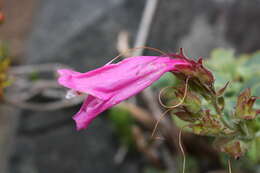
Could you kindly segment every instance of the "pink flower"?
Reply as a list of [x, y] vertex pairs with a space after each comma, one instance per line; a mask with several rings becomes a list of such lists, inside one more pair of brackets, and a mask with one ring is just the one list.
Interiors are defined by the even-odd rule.
[[110, 64], [94, 70], [85, 73], [81, 73], [66, 69], [57, 70], [60, 75], [58, 81], [60, 84], [77, 92], [87, 93], [88, 95], [78, 113], [72, 118], [76, 121], [76, 125], [78, 130], [86, 128], [100, 113], [138, 93], [149, 86], [158, 79], [166, 72], [173, 71], [177, 71], [176, 65], [189, 65], [186, 59], [173, 59], [168, 57], [150, 56], [140, 56], [136, 57], [128, 58], [116, 64]]

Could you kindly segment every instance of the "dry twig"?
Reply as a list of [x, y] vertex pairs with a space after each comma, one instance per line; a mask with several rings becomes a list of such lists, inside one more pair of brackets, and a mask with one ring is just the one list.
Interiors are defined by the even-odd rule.
[[[57, 83], [56, 78], [56, 70], [60, 68], [70, 68], [62, 64], [41, 64], [39, 65], [27, 65], [16, 67], [12, 67], [9, 72], [10, 76], [12, 80], [12, 85], [8, 89], [5, 98], [4, 98], [7, 103], [14, 105], [21, 108], [29, 109], [39, 111], [47, 111], [59, 109], [79, 104], [83, 101], [84, 97], [83, 96], [74, 98], [69, 101], [65, 99], [64, 95], [66, 94], [66, 90]], [[35, 79], [30, 79], [31, 74], [36, 74], [40, 76], [43, 73], [48, 75], [48, 79], [43, 79], [39, 77]], [[34, 96], [39, 96], [43, 97], [46, 101], [42, 102], [38, 101], [33, 101]]]

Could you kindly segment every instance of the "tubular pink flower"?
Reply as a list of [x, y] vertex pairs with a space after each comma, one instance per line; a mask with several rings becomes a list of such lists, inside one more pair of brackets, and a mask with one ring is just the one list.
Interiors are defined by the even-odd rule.
[[88, 95], [79, 111], [73, 118], [76, 122], [77, 130], [87, 128], [94, 118], [96, 118], [100, 113], [113, 106], [125, 100], [138, 93], [149, 86], [154, 82], [160, 78], [165, 72], [173, 71], [177, 71], [176, 65], [190, 65], [185, 59], [173, 59], [168, 57], [150, 56], [139, 56], [137, 57], [128, 58], [116, 64], [110, 64], [91, 71], [85, 73], [81, 73], [77, 72], [67, 69], [61, 69], [57, 71], [60, 75], [58, 82], [62, 85], [73, 90], [84, 93], [87, 93]]

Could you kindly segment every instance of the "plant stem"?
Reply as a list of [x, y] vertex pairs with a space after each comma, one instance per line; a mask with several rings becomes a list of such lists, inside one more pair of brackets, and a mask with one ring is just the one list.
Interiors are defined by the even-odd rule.
[[216, 96], [213, 96], [212, 101], [214, 107], [217, 113], [221, 116], [222, 116], [222, 112], [218, 105]]
[[228, 161], [228, 172], [231, 173], [232, 173], [231, 162], [230, 158]]
[[221, 110], [218, 105], [217, 101], [217, 97], [216, 96], [212, 96], [212, 102], [216, 112], [219, 114], [220, 118], [220, 119], [222, 122], [226, 127], [226, 128], [233, 129], [235, 128], [231, 125], [230, 125], [229, 121], [228, 123], [227, 120], [225, 120]]

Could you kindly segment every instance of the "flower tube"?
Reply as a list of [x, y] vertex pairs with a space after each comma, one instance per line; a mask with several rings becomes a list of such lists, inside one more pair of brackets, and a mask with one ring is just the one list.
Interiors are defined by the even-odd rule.
[[191, 65], [184, 59], [175, 59], [167, 57], [155, 56], [138, 56], [125, 59], [119, 63], [106, 65], [97, 69], [84, 73], [75, 72], [74, 70], [64, 69], [57, 70], [60, 76], [58, 80], [59, 84], [71, 89], [76, 92], [85, 93], [88, 95], [78, 113], [73, 118], [76, 122], [77, 129], [79, 130], [87, 128], [90, 123], [101, 113], [111, 107], [127, 99], [143, 90], [159, 79], [164, 73], [171, 71], [177, 71], [176, 65]]

